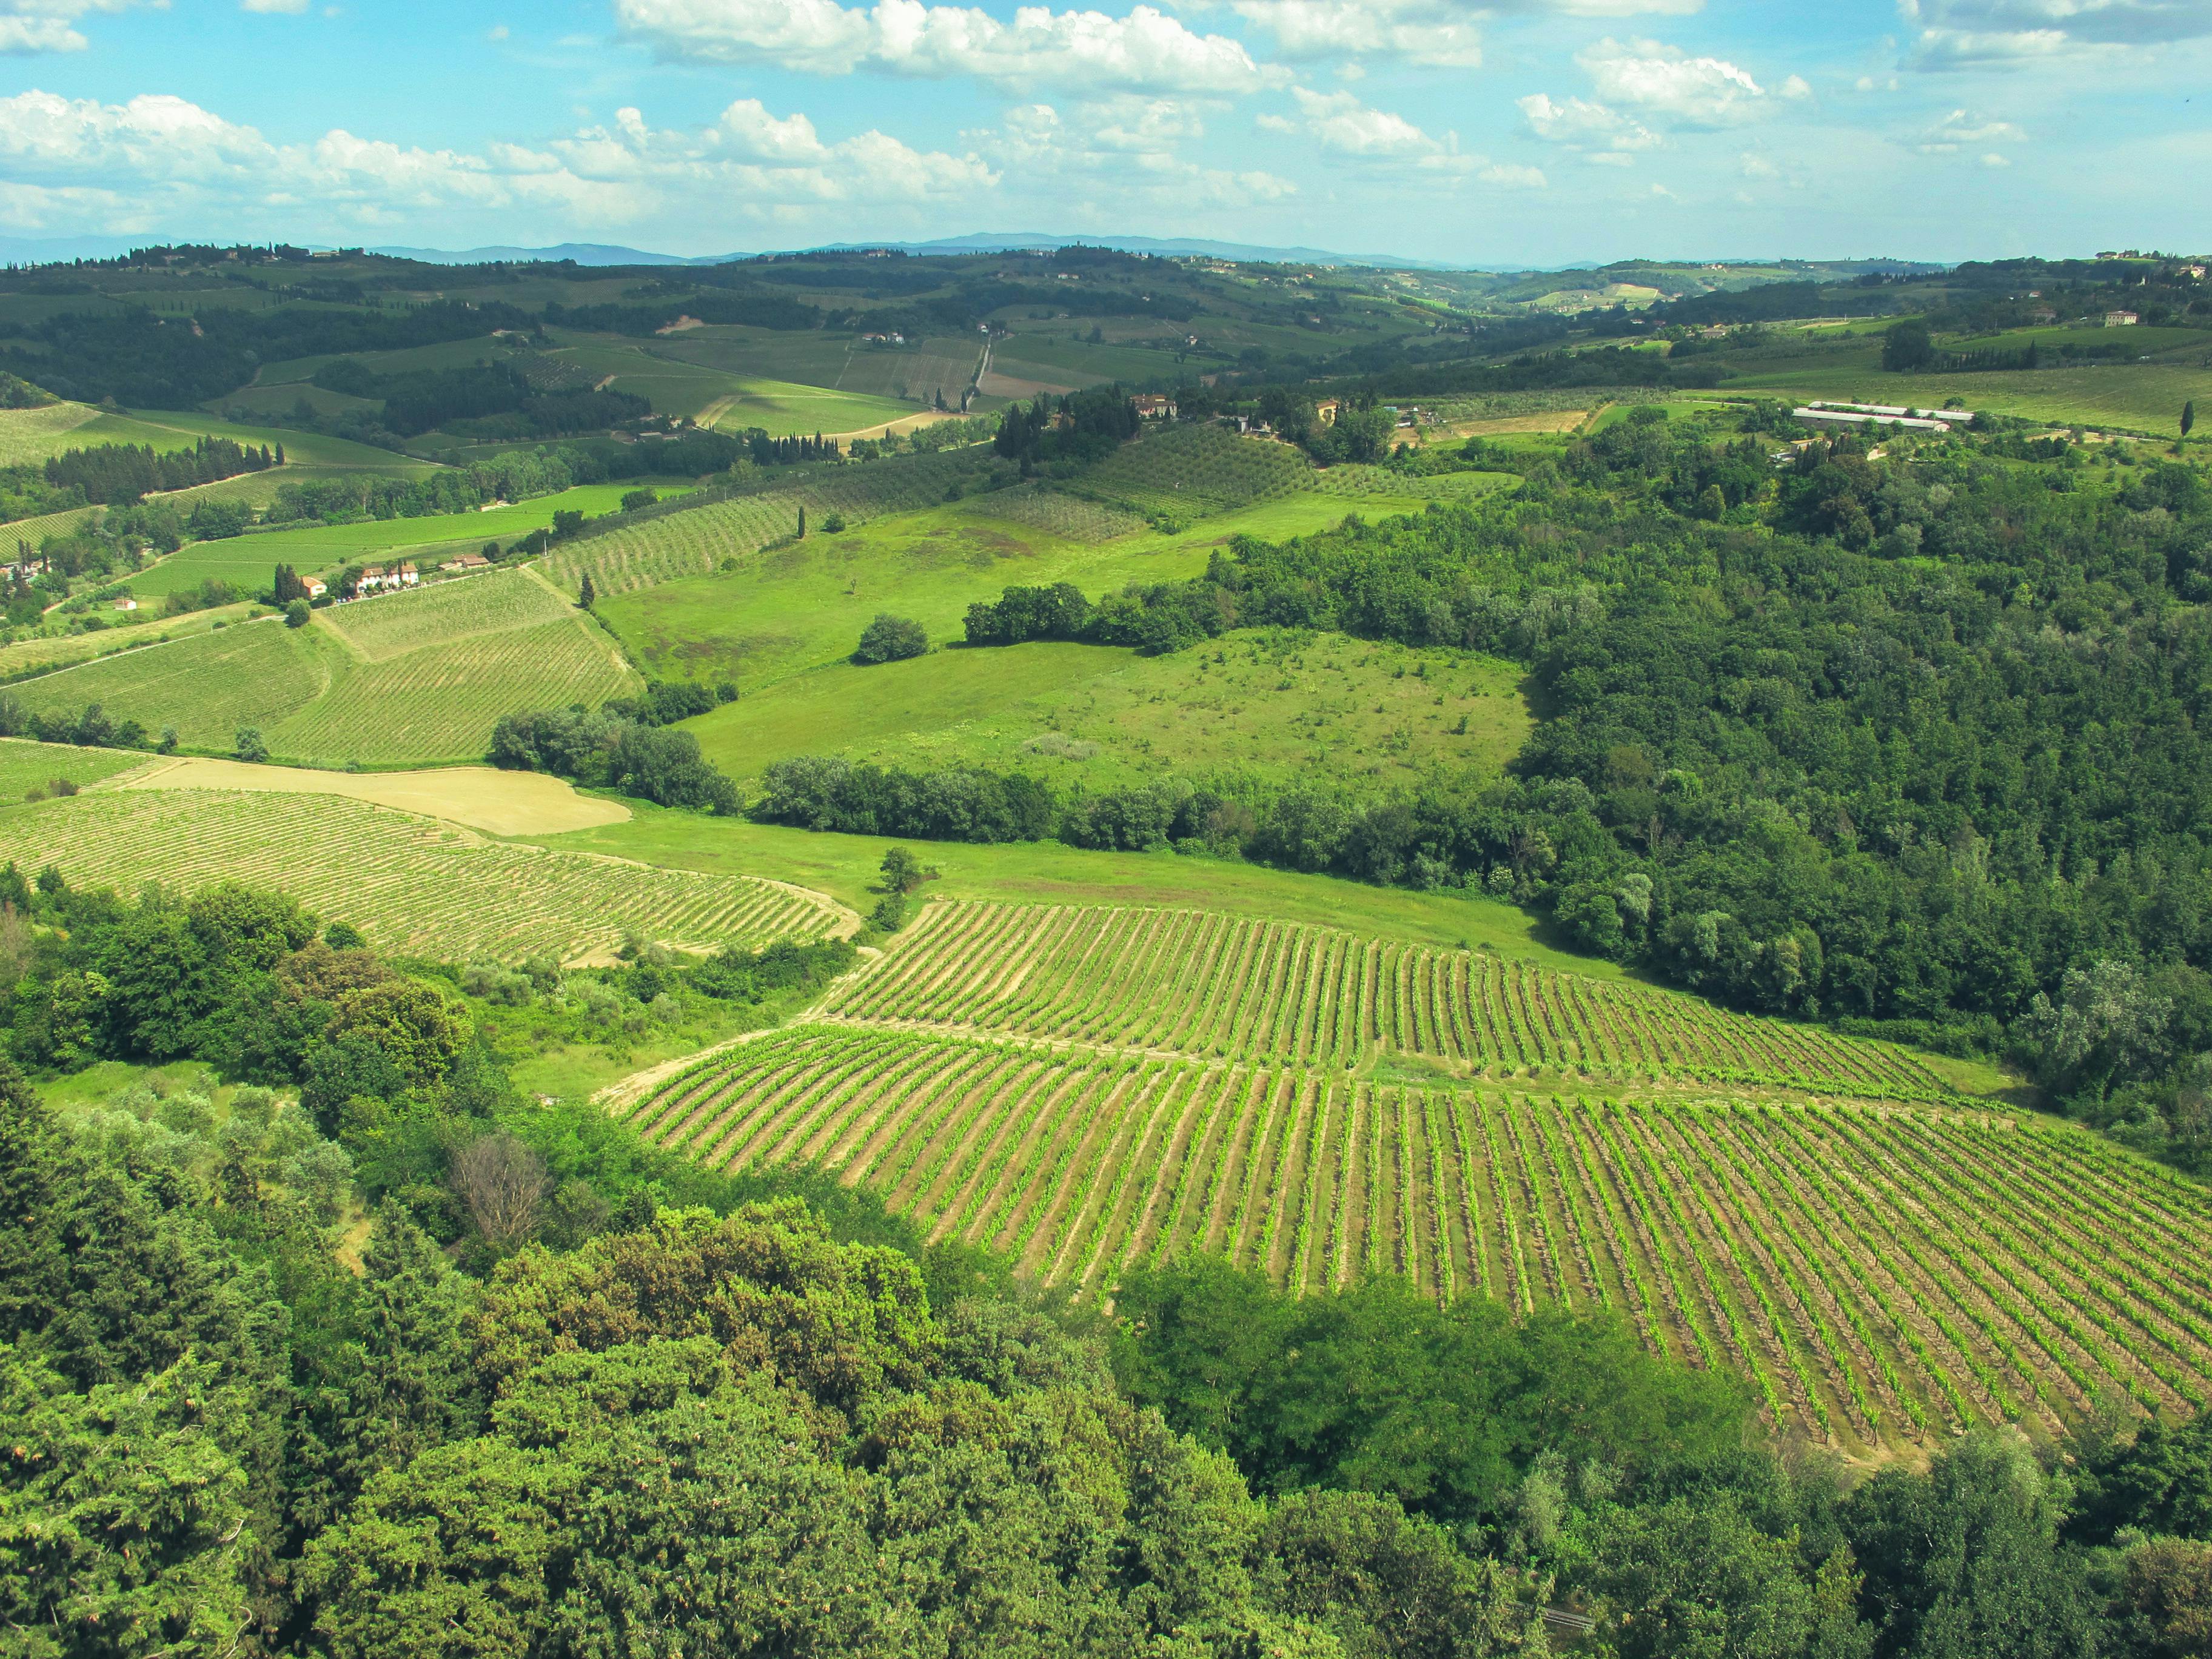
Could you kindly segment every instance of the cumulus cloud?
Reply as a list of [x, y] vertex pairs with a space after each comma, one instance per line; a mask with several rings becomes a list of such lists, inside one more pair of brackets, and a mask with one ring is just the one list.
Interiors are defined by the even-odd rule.
[[923, 4], [921, 0], [879, 0], [870, 9], [842, 6], [834, 0], [616, 0], [617, 21], [624, 36], [648, 45], [665, 58], [728, 64], [769, 64], [817, 74], [843, 75], [864, 68], [925, 77], [967, 75], [1011, 85], [1054, 84], [1221, 94], [1247, 92], [1287, 79], [1286, 72], [1257, 64], [1241, 42], [1221, 35], [1200, 35], [1151, 5], [1137, 4], [1124, 16], [1024, 5], [1007, 23], [977, 8]]
[[1257, 123], [1265, 131], [1309, 138], [1320, 151], [1373, 164], [1410, 167], [1434, 173], [1468, 173], [1484, 164], [1485, 157], [1460, 155], [1456, 132], [1435, 137], [1400, 114], [1367, 106], [1348, 91], [1326, 94], [1294, 87], [1291, 95], [1297, 107], [1297, 116], [1265, 115]]
[[556, 211], [579, 222], [611, 225], [656, 217], [703, 200], [759, 217], [788, 208], [859, 202], [904, 202], [992, 188], [1000, 176], [978, 156], [918, 151], [877, 131], [825, 142], [804, 115], [775, 116], [754, 99], [736, 101], [705, 130], [654, 131], [635, 108], [539, 149], [495, 143], [479, 154], [403, 145], [334, 129], [311, 143], [283, 145], [179, 97], [149, 94], [116, 106], [34, 91], [0, 99], [0, 170], [9, 184], [10, 217], [36, 226], [84, 222], [88, 214], [131, 229], [158, 219], [295, 213], [303, 204], [370, 226], [445, 210]]
[[1810, 88], [1793, 76], [1774, 94], [1762, 88], [1748, 71], [1725, 59], [1707, 56], [1692, 56], [1655, 41], [1639, 40], [1624, 45], [1609, 38], [1577, 55], [1577, 62], [1589, 72], [1601, 100], [1634, 106], [1646, 118], [1679, 127], [1721, 128], [1759, 118], [1769, 112], [1776, 96], [1794, 100], [1809, 95]]
[[1237, 15], [1269, 32], [1279, 55], [1290, 59], [1339, 61], [1366, 56], [1403, 58], [1432, 67], [1474, 68], [1482, 63], [1482, 38], [1452, 0], [1233, 0]]
[[85, 50], [88, 40], [74, 25], [78, 20], [92, 13], [115, 13], [129, 9], [137, 0], [0, 0], [0, 55], [32, 55]]
[[241, 9], [249, 13], [302, 15], [308, 9], [309, 0], [240, 0]]
[[1007, 109], [998, 127], [964, 133], [963, 137], [1007, 173], [1065, 207], [1071, 201], [1090, 205], [1110, 198], [1114, 210], [1239, 209], [1282, 201], [1298, 193], [1295, 182], [1264, 170], [1208, 168], [1178, 155], [1177, 147], [1204, 135], [1198, 106], [1123, 95], [1081, 104], [1068, 120], [1052, 105], [1035, 103]]
[[1549, 182], [1545, 173], [1538, 167], [1521, 165], [1497, 164], [1483, 167], [1477, 176], [1481, 182], [1501, 188], [1520, 190], [1541, 190], [1549, 188]]
[[1531, 131], [1539, 137], [1574, 149], [1599, 151], [1611, 156], [1615, 165], [1626, 164], [1629, 153], [1655, 148], [1662, 142], [1660, 137], [1635, 120], [1607, 106], [1579, 98], [1556, 100], [1539, 93], [1516, 100]]
[[1917, 31], [1915, 58], [1927, 68], [2027, 63], [2085, 52], [2110, 52], [2212, 37], [2212, 0], [1899, 0], [1899, 10], [1906, 24]]

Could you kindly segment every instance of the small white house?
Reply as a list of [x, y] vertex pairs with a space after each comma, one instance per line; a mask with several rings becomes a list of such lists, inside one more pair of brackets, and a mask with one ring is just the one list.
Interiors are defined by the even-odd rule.
[[114, 600], [113, 608], [119, 612], [131, 612], [138, 610], [138, 603], [134, 598], [124, 597]]
[[2138, 325], [2140, 320], [2138, 313], [2125, 310], [2115, 310], [2106, 313], [2103, 318], [2103, 325], [2106, 327], [2116, 327]]
[[318, 577], [310, 576], [301, 579], [301, 584], [305, 596], [311, 600], [325, 597], [328, 592], [327, 584]]

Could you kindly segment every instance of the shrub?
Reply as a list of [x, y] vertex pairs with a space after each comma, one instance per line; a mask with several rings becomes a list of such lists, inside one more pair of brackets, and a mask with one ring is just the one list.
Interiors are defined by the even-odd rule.
[[286, 626], [292, 629], [298, 629], [306, 625], [310, 619], [312, 612], [308, 602], [303, 599], [294, 599], [287, 604], [284, 613]]
[[251, 763], [260, 763], [268, 761], [270, 752], [258, 727], [246, 726], [239, 729], [236, 735], [234, 752], [239, 760]]
[[927, 649], [927, 636], [920, 623], [882, 612], [864, 630], [852, 659], [858, 664], [870, 665], [918, 657]]

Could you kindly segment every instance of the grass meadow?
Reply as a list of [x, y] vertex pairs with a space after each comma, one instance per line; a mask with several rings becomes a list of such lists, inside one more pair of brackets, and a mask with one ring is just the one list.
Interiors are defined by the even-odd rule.
[[1058, 642], [934, 652], [921, 659], [866, 667], [841, 663], [790, 678], [690, 722], [708, 757], [741, 779], [790, 754], [823, 753], [924, 770], [958, 765], [1031, 773], [1062, 788], [1103, 790], [1138, 786], [1169, 774], [1191, 780], [1237, 775], [1278, 785], [1410, 787], [1437, 766], [1494, 772], [1523, 744], [1531, 723], [1513, 665], [1468, 653], [1285, 630], [1242, 630], [1204, 648], [1150, 659], [1123, 647]]

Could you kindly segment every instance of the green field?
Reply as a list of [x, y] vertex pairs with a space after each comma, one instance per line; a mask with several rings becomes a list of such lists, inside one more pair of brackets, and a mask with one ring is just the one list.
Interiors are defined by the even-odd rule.
[[243, 603], [173, 617], [129, 613], [147, 617], [140, 622], [106, 610], [94, 614], [104, 623], [111, 617], [121, 617], [121, 625], [100, 627], [74, 634], [33, 636], [0, 647], [0, 678], [12, 678], [32, 672], [50, 670], [153, 643], [205, 633], [244, 620], [255, 607]]
[[549, 356], [575, 364], [596, 380], [612, 376], [611, 389], [648, 398], [656, 413], [684, 416], [729, 432], [758, 426], [775, 436], [864, 431], [914, 415], [921, 404], [766, 375], [739, 374], [710, 363], [688, 360], [656, 341], [651, 346], [597, 337], [564, 336], [579, 343], [558, 346]]
[[1231, 634], [1210, 647], [1149, 659], [1122, 647], [1042, 641], [1010, 647], [941, 650], [915, 659], [862, 668], [842, 662], [787, 678], [690, 723], [708, 758], [741, 779], [790, 754], [824, 753], [922, 770], [963, 764], [1038, 775], [1062, 789], [1110, 790], [1155, 781], [1164, 774], [1192, 779], [1239, 775], [1321, 787], [1412, 787], [1434, 766], [1494, 772], [1522, 745], [1531, 725], [1513, 665], [1461, 652], [1356, 641], [1343, 635], [1251, 630]]
[[628, 933], [695, 950], [848, 931], [858, 920], [821, 896], [740, 874], [703, 875], [511, 845], [441, 822], [331, 795], [131, 789], [0, 810], [0, 860], [33, 871], [54, 863], [74, 885], [137, 889], [150, 879], [187, 891], [229, 878], [284, 890], [324, 919], [351, 921], [378, 949], [459, 963], [483, 961], [512, 965], [541, 951], [570, 962], [611, 960]]
[[[804, 543], [760, 550], [772, 538], [789, 536], [796, 512], [783, 495], [723, 503], [556, 551], [548, 563], [565, 586], [588, 568], [601, 594], [599, 614], [640, 664], [661, 678], [733, 679], [744, 690], [846, 659], [866, 623], [880, 611], [920, 620], [934, 642], [958, 638], [968, 605], [996, 599], [1006, 586], [1075, 582], [1094, 595], [1133, 583], [1186, 579], [1202, 572], [1212, 552], [1239, 534], [1276, 538], [1329, 528], [1356, 510], [1372, 518], [1418, 510], [1415, 499], [1346, 497], [1304, 490], [1201, 520], [1177, 532], [1144, 530], [1103, 542], [1079, 540], [998, 514], [989, 496], [878, 518], [833, 535], [812, 530]], [[1074, 498], [1046, 497], [1038, 512], [1081, 533], [1097, 508]], [[865, 467], [834, 474], [831, 487], [804, 497], [816, 526], [846, 472], [866, 475]]]
[[143, 599], [194, 586], [212, 576], [244, 591], [258, 591], [269, 586], [275, 564], [289, 563], [303, 574], [319, 574], [367, 559], [400, 557], [428, 566], [445, 557], [478, 551], [488, 540], [509, 544], [532, 531], [551, 526], [555, 512], [574, 509], [595, 519], [618, 511], [623, 495], [640, 488], [653, 488], [665, 496], [690, 489], [690, 482], [647, 479], [583, 486], [486, 511], [333, 525], [308, 524], [256, 531], [229, 539], [193, 544], [127, 580], [131, 592]]
[[349, 762], [382, 765], [481, 758], [495, 721], [505, 714], [579, 703], [593, 707], [638, 684], [612, 641], [531, 569], [501, 571], [318, 611], [310, 626], [295, 630], [271, 618], [40, 676], [17, 686], [16, 694], [33, 708], [74, 710], [98, 702], [112, 718], [137, 720], [152, 733], [173, 726], [184, 747], [227, 754], [240, 726], [258, 727], [275, 757], [333, 765]]
[[2020, 331], [1956, 344], [1960, 349], [2019, 349], [2033, 339], [2087, 338], [2109, 344], [2118, 337], [2131, 345], [2140, 343], [2152, 359], [1998, 372], [1885, 374], [1876, 343], [1797, 359], [1747, 356], [1724, 386], [1723, 394], [1941, 406], [1955, 400], [1964, 407], [2060, 425], [2106, 426], [2171, 437], [2185, 403], [2212, 401], [2212, 333], [2176, 330], [2052, 330]]
[[[92, 411], [89, 417], [72, 425], [55, 410], [83, 410], [83, 405], [64, 404], [27, 411], [0, 411], [0, 465], [18, 465], [60, 453], [63, 450], [109, 444], [142, 445], [165, 453], [190, 448], [204, 436], [226, 437], [243, 445], [284, 447], [289, 467], [305, 471], [368, 471], [406, 475], [426, 471], [425, 464], [391, 452], [329, 436], [301, 431], [235, 424], [211, 415], [158, 410], [121, 414]], [[278, 478], [288, 475], [279, 472], [260, 476]]]
[[146, 763], [147, 757], [136, 752], [37, 743], [27, 739], [0, 738], [0, 804], [19, 803], [30, 788], [48, 789], [55, 780], [64, 779], [82, 787]]

